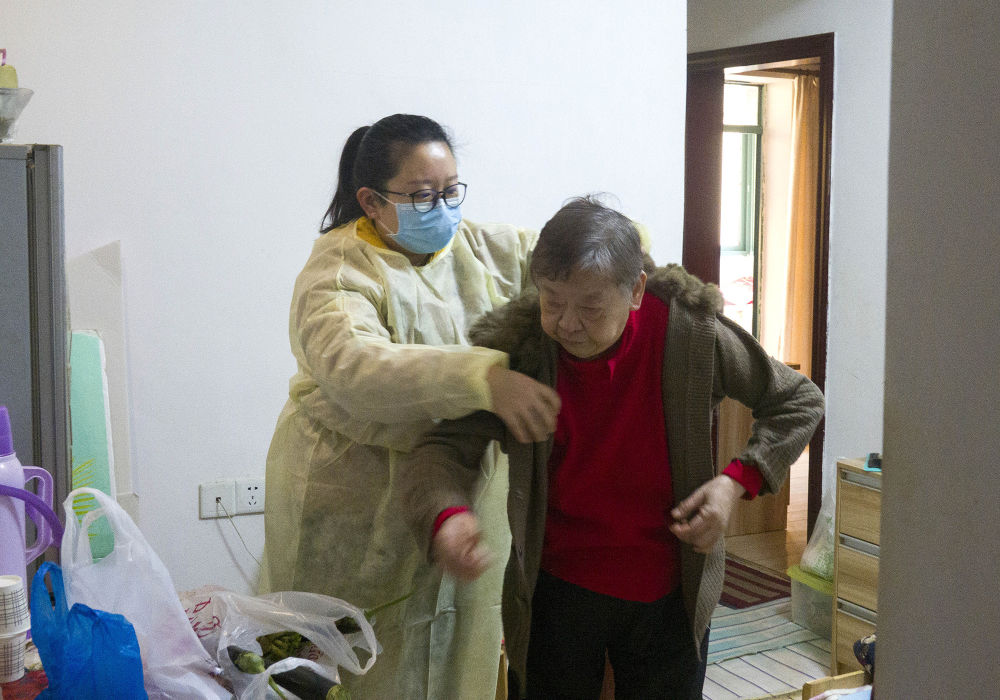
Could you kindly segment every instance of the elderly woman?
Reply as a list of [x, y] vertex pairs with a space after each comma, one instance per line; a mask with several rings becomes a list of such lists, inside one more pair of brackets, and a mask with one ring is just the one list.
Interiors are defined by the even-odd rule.
[[[562, 403], [554, 436], [529, 445], [516, 441], [498, 418], [486, 412], [442, 423], [429, 433], [403, 464], [399, 481], [403, 512], [428, 557], [459, 578], [474, 581], [488, 567], [493, 541], [483, 535], [481, 515], [465, 484], [495, 440], [510, 454], [508, 510], [512, 541], [503, 590], [503, 623], [510, 664], [512, 696], [550, 700], [599, 698], [607, 654], [614, 671], [616, 698], [702, 698], [709, 619], [721, 595], [724, 567], [723, 536], [733, 504], [739, 497], [778, 491], [823, 416], [823, 396], [813, 383], [770, 356], [736, 324], [721, 316], [722, 294], [673, 265], [657, 269], [643, 255], [636, 227], [627, 217], [589, 198], [569, 202], [542, 229], [529, 266], [537, 289], [487, 316], [472, 332], [474, 342], [511, 353], [511, 366], [555, 388]], [[728, 395], [752, 408], [756, 420], [746, 447], [719, 476], [714, 471], [711, 445], [711, 408]]]

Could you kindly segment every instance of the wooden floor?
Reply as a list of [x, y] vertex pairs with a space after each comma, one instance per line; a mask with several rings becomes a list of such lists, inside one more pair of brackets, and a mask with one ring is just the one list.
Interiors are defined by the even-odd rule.
[[787, 530], [730, 537], [726, 539], [726, 551], [740, 558], [753, 562], [767, 569], [784, 574], [791, 565], [798, 564], [806, 544], [808, 487], [808, 449], [792, 467], [790, 471], [790, 494], [787, 518]]

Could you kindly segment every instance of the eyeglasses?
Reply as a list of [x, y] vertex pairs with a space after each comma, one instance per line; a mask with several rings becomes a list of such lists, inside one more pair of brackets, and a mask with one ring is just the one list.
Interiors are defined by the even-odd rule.
[[436, 206], [439, 199], [443, 200], [447, 207], [456, 208], [463, 202], [466, 195], [467, 184], [459, 182], [448, 187], [441, 191], [430, 189], [423, 189], [410, 193], [401, 193], [382, 189], [381, 193], [406, 197], [410, 197], [412, 205], [416, 211], [423, 213], [431, 211]]

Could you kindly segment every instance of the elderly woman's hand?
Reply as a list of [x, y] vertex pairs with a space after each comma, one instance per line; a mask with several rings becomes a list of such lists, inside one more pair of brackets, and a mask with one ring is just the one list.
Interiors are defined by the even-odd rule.
[[433, 559], [443, 570], [461, 581], [468, 582], [477, 579], [489, 566], [493, 560], [493, 556], [485, 545], [481, 544], [481, 534], [476, 516], [470, 512], [461, 512], [446, 518], [433, 538], [431, 547]]
[[674, 522], [669, 525], [670, 529], [678, 539], [691, 545], [698, 553], [709, 553], [720, 538], [724, 536], [734, 504], [745, 492], [745, 488], [729, 476], [719, 475], [701, 486], [671, 511]]

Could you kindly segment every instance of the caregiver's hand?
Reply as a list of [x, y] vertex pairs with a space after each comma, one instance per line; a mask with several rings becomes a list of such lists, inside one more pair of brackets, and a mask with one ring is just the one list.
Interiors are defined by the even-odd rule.
[[493, 556], [481, 542], [481, 534], [476, 516], [469, 512], [461, 512], [447, 518], [441, 525], [434, 537], [431, 546], [433, 559], [449, 574], [462, 581], [468, 582], [477, 579], [489, 566], [493, 560]]
[[556, 419], [560, 406], [560, 399], [555, 390], [523, 374], [494, 365], [488, 372], [487, 379], [491, 391], [492, 411], [501, 418], [516, 439], [523, 443], [543, 441], [556, 430]]
[[745, 488], [729, 476], [719, 475], [701, 486], [671, 511], [674, 522], [669, 525], [670, 529], [677, 538], [691, 545], [698, 553], [710, 553], [716, 543], [725, 533], [734, 504], [745, 492]]

